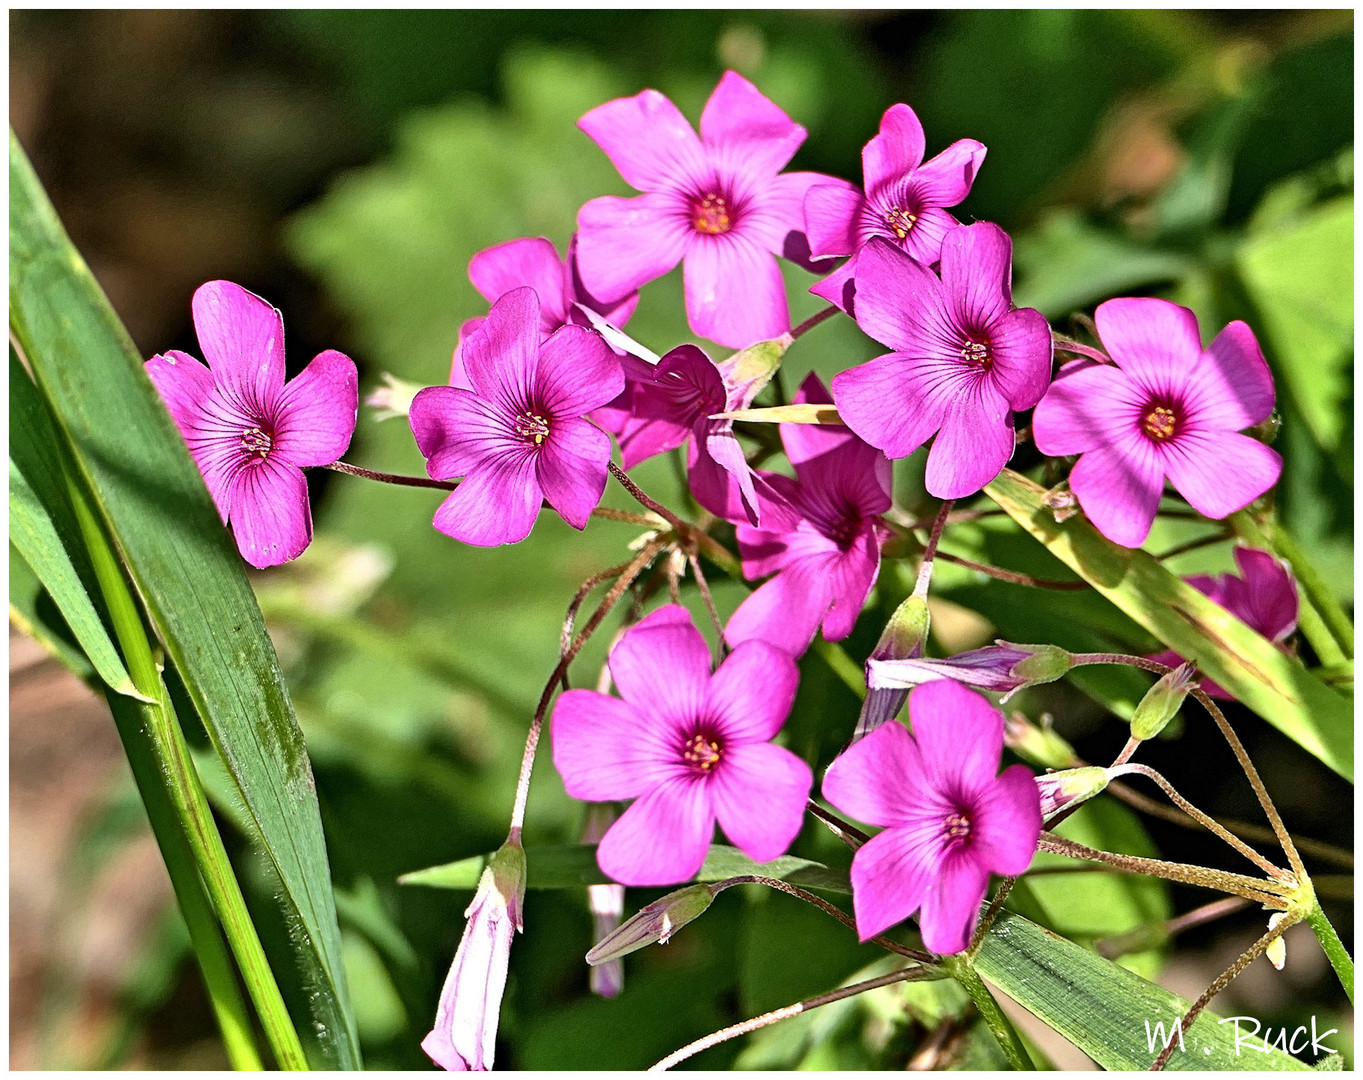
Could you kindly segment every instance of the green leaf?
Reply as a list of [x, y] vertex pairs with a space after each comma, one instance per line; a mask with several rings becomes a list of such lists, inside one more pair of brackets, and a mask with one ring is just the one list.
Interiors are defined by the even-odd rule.
[[[710, 848], [704, 865], [691, 881], [712, 882], [738, 876], [755, 874], [787, 881], [804, 887], [842, 893], [851, 892], [847, 873], [813, 861], [793, 856], [783, 856], [769, 863], [758, 864], [732, 846], [713, 844]], [[528, 871], [527, 887], [531, 889], [557, 889], [612, 882], [597, 866], [595, 845], [551, 845], [527, 848], [526, 854]], [[492, 853], [403, 874], [398, 880], [402, 884], [452, 889], [475, 889]]]
[[60, 613], [33, 571], [11, 543], [9, 550], [9, 614], [11, 625], [34, 639], [70, 671], [93, 688], [99, 687], [100, 680], [86, 655], [78, 646]]
[[9, 376], [11, 433], [9, 471], [10, 541], [56, 604], [81, 649], [102, 680], [116, 692], [144, 700], [135, 687], [91, 597], [97, 593], [69, 505], [59, 463], [53, 459], [57, 439], [38, 394], [11, 347]]
[[297, 1025], [310, 1036], [316, 1064], [358, 1068], [359, 1054], [345, 983], [326, 852], [310, 765], [278, 664], [238, 556], [181, 437], [144, 372], [142, 359], [63, 229], [16, 140], [11, 133], [10, 321], [39, 386], [138, 588], [153, 623], [231, 775], [249, 818], [251, 839], [266, 852], [279, 881], [278, 899], [295, 934], [292, 952], [305, 982], [312, 1023]]
[[1006, 468], [985, 490], [1014, 520], [1124, 612], [1179, 654], [1196, 662], [1200, 670], [1309, 752], [1350, 781], [1353, 776], [1352, 706], [1301, 665], [1191, 586], [1178, 579], [1145, 551], [1123, 548], [1105, 539], [1081, 514], [1057, 524], [1051, 511], [1042, 505], [1043, 487]]
[[[980, 974], [1107, 1069], [1147, 1070], [1163, 1046], [1155, 1025], [1162, 1024], [1165, 1038], [1191, 1003], [1084, 948], [1016, 915], [1004, 915], [992, 926], [977, 957], [976, 967]], [[1189, 1070], [1304, 1070], [1308, 1066], [1257, 1039], [1238, 1033], [1235, 1024], [1222, 1025], [1217, 1015], [1204, 1010], [1184, 1035], [1184, 1051], [1175, 1051], [1166, 1068]]]

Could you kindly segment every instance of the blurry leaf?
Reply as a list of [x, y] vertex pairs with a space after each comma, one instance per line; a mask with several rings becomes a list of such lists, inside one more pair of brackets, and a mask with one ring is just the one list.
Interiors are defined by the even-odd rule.
[[1179, 654], [1196, 662], [1201, 671], [1236, 695], [1238, 699], [1345, 778], [1353, 779], [1353, 733], [1351, 705], [1291, 658], [1192, 587], [1178, 579], [1144, 551], [1123, 548], [1105, 539], [1081, 514], [1059, 524], [1040, 501], [1045, 489], [1007, 468], [985, 490], [1015, 521], [1128, 615]]
[[11, 543], [9, 547], [9, 615], [11, 625], [34, 639], [76, 676], [94, 687], [100, 679], [85, 654], [78, 645], [60, 612], [32, 570]]
[[297, 1025], [321, 1064], [358, 1067], [358, 1048], [350, 1019], [327, 859], [310, 766], [274, 654], [237, 553], [182, 439], [144, 372], [142, 360], [63, 228], [11, 133], [10, 324], [93, 495], [164, 644], [237, 787], [250, 823], [250, 835], [266, 852], [278, 876], [278, 898], [295, 933], [292, 953], [306, 985], [313, 1023]]
[[[1166, 1036], [1190, 1003], [1101, 957], [1018, 916], [1005, 914], [992, 927], [976, 960], [979, 973], [1095, 1060], [1103, 1069], [1147, 1069], [1164, 1045], [1154, 1032], [1160, 1023]], [[1285, 1053], [1221, 1023], [1214, 1013], [1203, 1011], [1184, 1036], [1185, 1051], [1175, 1051], [1166, 1068], [1173, 1070], [1219, 1070], [1307, 1069], [1305, 1065]]]

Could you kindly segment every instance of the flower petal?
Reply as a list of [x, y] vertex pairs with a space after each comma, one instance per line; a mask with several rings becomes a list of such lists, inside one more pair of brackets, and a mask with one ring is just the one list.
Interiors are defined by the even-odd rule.
[[807, 136], [806, 130], [791, 119], [744, 77], [731, 70], [725, 72], [706, 104], [700, 120], [700, 132], [705, 151], [710, 160], [740, 176], [764, 181], [779, 172], [788, 163]]
[[1163, 467], [1176, 490], [1200, 513], [1214, 519], [1220, 519], [1245, 506], [1264, 493], [1276, 483], [1282, 471], [1282, 459], [1273, 449], [1247, 436], [1232, 432], [1189, 432], [1181, 434], [1162, 447]]
[[189, 354], [174, 349], [150, 358], [143, 366], [183, 437], [188, 439], [198, 427], [204, 401], [213, 392], [214, 380], [209, 369]]
[[669, 191], [677, 187], [679, 178], [693, 176], [703, 171], [705, 161], [700, 140], [687, 120], [670, 100], [655, 90], [647, 89], [632, 97], [612, 100], [586, 113], [578, 122], [578, 126], [601, 147], [627, 183], [641, 191]]
[[711, 673], [712, 660], [708, 646], [685, 608], [674, 604], [655, 610], [627, 631], [609, 652], [609, 668], [621, 697], [646, 715], [670, 721], [675, 725], [688, 725], [701, 715]]
[[1038, 449], [1044, 454], [1058, 456], [1081, 453], [1122, 440], [1124, 431], [1129, 432], [1137, 425], [1146, 400], [1145, 393], [1129, 374], [1112, 365], [1079, 361], [1065, 366], [1037, 405], [1033, 417], [1033, 438]]
[[970, 851], [980, 866], [991, 872], [1006, 876], [1020, 875], [1025, 872], [1036, 852], [1042, 824], [1039, 791], [1034, 774], [1023, 765], [1014, 765], [1007, 768], [990, 784], [979, 791], [971, 805], [971, 828]]
[[1272, 413], [1275, 397], [1272, 376], [1254, 334], [1243, 321], [1229, 323], [1184, 374], [1188, 406], [1193, 414], [1190, 418], [1199, 428], [1238, 431], [1262, 422]]
[[269, 411], [284, 384], [285, 372], [284, 332], [281, 314], [266, 301], [231, 282], [216, 280], [200, 285], [192, 299], [193, 318], [199, 342], [216, 381], [231, 391], [243, 405], [257, 412]]
[[600, 501], [605, 489], [611, 452], [611, 438], [584, 418], [568, 417], [553, 422], [550, 434], [540, 448], [536, 464], [536, 474], [545, 499], [571, 526], [579, 530], [585, 528], [592, 511]]
[[684, 262], [684, 283], [688, 321], [696, 334], [737, 350], [758, 341], [774, 339], [791, 328], [783, 278], [774, 256], [735, 231], [718, 237], [695, 235], [687, 246]]
[[963, 139], [955, 142], [915, 171], [912, 180], [913, 187], [926, 204], [936, 207], [954, 207], [966, 198], [987, 152], [984, 145], [973, 139]]
[[495, 302], [482, 325], [463, 341], [461, 353], [467, 374], [479, 396], [496, 403], [510, 415], [522, 411], [532, 400], [536, 382], [540, 339], [539, 328], [539, 301], [534, 289], [522, 287], [505, 294]]
[[809, 647], [832, 602], [823, 559], [801, 559], [788, 565], [744, 600], [725, 626], [725, 638], [732, 646], [747, 642], [765, 642], [794, 658], [802, 655]]
[[1044, 316], [1036, 309], [1018, 309], [1007, 313], [996, 323], [990, 335], [990, 350], [993, 358], [992, 379], [1013, 410], [1020, 411], [1031, 408], [1040, 401], [1050, 383], [1053, 358], [1053, 347], [1051, 329]]
[[917, 169], [922, 162], [925, 149], [925, 136], [921, 123], [912, 109], [905, 103], [894, 104], [883, 114], [877, 135], [866, 143], [862, 152], [863, 177], [866, 191], [870, 192], [901, 178]]
[[1299, 599], [1295, 580], [1285, 564], [1267, 551], [1237, 546], [1233, 553], [1243, 579], [1238, 585], [1233, 577], [1226, 583], [1237, 587], [1227, 589], [1227, 607], [1271, 641], [1281, 642], [1295, 629], [1298, 617]]
[[981, 380], [973, 389], [961, 388], [960, 396], [948, 409], [928, 457], [924, 484], [930, 493], [941, 499], [957, 499], [976, 493], [997, 477], [1012, 455], [1016, 445], [1012, 413], [1007, 402], [987, 381]]
[[688, 228], [684, 219], [676, 213], [674, 201], [665, 196], [643, 195], [632, 198], [605, 196], [588, 201], [578, 213], [578, 270], [584, 287], [597, 297], [622, 297], [672, 270], [683, 257]]
[[810, 293], [828, 301], [846, 314], [853, 315], [854, 311], [855, 284], [854, 275], [857, 256], [853, 255], [840, 266], [835, 269], [809, 289]]
[[464, 542], [480, 546], [493, 546], [518, 542], [528, 536], [534, 525], [543, 501], [542, 491], [536, 478], [534, 456], [529, 454], [505, 453], [482, 462], [466, 476], [436, 511], [432, 522], [436, 529]]
[[358, 408], [358, 377], [355, 364], [350, 358], [334, 350], [326, 350], [318, 355], [303, 371], [285, 386], [279, 400], [278, 423], [275, 433], [272, 455], [285, 463], [303, 467], [327, 465], [339, 459], [349, 446], [355, 428]]
[[609, 403], [623, 391], [626, 382], [620, 361], [597, 333], [579, 326], [564, 326], [552, 334], [540, 349], [534, 401], [554, 418], [580, 417], [596, 407]]
[[229, 516], [240, 553], [249, 564], [257, 568], [279, 565], [296, 558], [308, 545], [313, 534], [305, 476], [297, 467], [267, 459], [240, 472], [235, 488]]
[[1100, 338], [1107, 352], [1120, 367], [1134, 376], [1150, 390], [1165, 396], [1174, 396], [1174, 391], [1185, 383], [1189, 369], [1197, 362], [1202, 350], [1196, 315], [1187, 308], [1157, 298], [1117, 298], [1098, 305], [1094, 317]]
[[540, 301], [541, 332], [545, 337], [566, 321], [568, 312], [565, 291], [565, 266], [553, 244], [543, 237], [514, 239], [480, 251], [469, 261], [468, 274], [473, 285], [490, 304], [516, 288], [528, 286], [534, 289]]
[[[920, 907], [939, 867], [942, 844], [909, 829], [891, 828], [880, 833], [858, 849], [853, 858], [851, 873], [854, 913], [859, 939], [865, 941], [903, 921]], [[903, 728], [890, 722], [856, 745], [862, 746], [881, 731]]]
[[709, 792], [704, 780], [687, 777], [669, 780], [636, 800], [609, 829], [597, 848], [597, 860], [602, 870], [615, 881], [628, 886], [662, 886], [676, 884], [692, 878], [700, 870], [713, 837], [715, 820]]
[[944, 238], [953, 230], [962, 225], [949, 211], [933, 206], [924, 206], [919, 210], [915, 224], [903, 241], [890, 234], [881, 234], [925, 266], [940, 262]]
[[518, 444], [508, 429], [508, 419], [500, 409], [472, 391], [447, 386], [422, 388], [415, 396], [409, 411], [409, 421], [419, 450], [427, 459], [427, 473], [434, 479], [448, 480], [467, 475], [484, 463], [514, 449]]
[[893, 826], [918, 819], [923, 805], [925, 765], [918, 746], [905, 728], [897, 723], [886, 723], [839, 755], [827, 769], [821, 786], [824, 799], [855, 819], [872, 825]]
[[1145, 439], [1132, 435], [1119, 443], [1091, 450], [1080, 457], [1070, 474], [1070, 487], [1092, 524], [1109, 540], [1130, 548], [1139, 547], [1146, 539], [1155, 516], [1163, 489], [1164, 470], [1159, 458]]
[[815, 257], [851, 255], [859, 246], [854, 227], [865, 201], [863, 193], [852, 187], [824, 183], [811, 186], [806, 194], [804, 205], [804, 221], [811, 252]]
[[1007, 314], [1011, 305], [1011, 269], [1012, 243], [1007, 233], [992, 222], [979, 222], [952, 230], [944, 238], [941, 257], [942, 284], [963, 329], [983, 331], [991, 327]]
[[825, 640], [838, 641], [847, 637], [852, 631], [878, 575], [880, 560], [879, 544], [873, 529], [867, 528], [830, 567], [832, 602], [822, 624]]
[[549, 722], [553, 760], [570, 797], [588, 801], [609, 801], [633, 798], [651, 790], [675, 774], [675, 765], [669, 759], [663, 733], [636, 709], [620, 699], [586, 689], [571, 689], [558, 697]]
[[917, 450], [942, 424], [949, 406], [944, 394], [923, 391], [923, 379], [910, 358], [901, 353], [891, 353], [835, 375], [832, 388], [839, 415], [860, 438], [883, 451], [891, 459], [903, 458]]
[[913, 736], [921, 756], [924, 780], [935, 791], [955, 800], [965, 800], [994, 784], [1002, 755], [1004, 724], [1001, 713], [981, 695], [949, 679], [937, 679], [917, 685], [911, 690], [908, 703]]
[[941, 336], [938, 328], [952, 325], [943, 283], [926, 267], [883, 238], [877, 237], [870, 240], [857, 256], [856, 281], [856, 322], [871, 337], [897, 351], [912, 352], [926, 340]]
[[798, 669], [793, 659], [781, 650], [763, 641], [749, 641], [738, 645], [721, 664], [710, 679], [706, 695], [705, 714], [718, 724], [727, 745], [766, 742], [778, 732], [788, 716], [793, 703], [799, 679]]
[[785, 853], [800, 831], [813, 779], [809, 765], [787, 749], [766, 742], [725, 747], [722, 758], [710, 779], [712, 799], [718, 823], [730, 841], [756, 862], [770, 862]]
[[936, 876], [924, 895], [919, 921], [925, 948], [939, 955], [949, 955], [963, 951], [968, 945], [979, 917], [979, 909], [988, 888], [989, 873], [975, 861], [968, 850], [949, 853], [937, 867]]

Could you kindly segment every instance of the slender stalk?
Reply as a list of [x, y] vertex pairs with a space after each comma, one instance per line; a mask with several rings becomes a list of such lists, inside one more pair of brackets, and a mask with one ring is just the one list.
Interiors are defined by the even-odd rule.
[[[208, 897], [224, 930], [279, 1066], [286, 1069], [307, 1070], [307, 1060], [240, 890], [196, 772], [158, 667], [137, 605], [110, 544], [68, 462], [64, 462], [66, 483], [74, 512], [131, 678], [150, 703], [139, 703], [142, 725], [167, 787], [167, 794]], [[214, 1009], [233, 1010], [230, 998], [224, 998]], [[241, 1035], [234, 1032], [231, 1038], [240, 1054]]]
[[[603, 582], [612, 578], [616, 578], [627, 570], [632, 563], [628, 561], [591, 575], [578, 589], [568, 607], [561, 632], [560, 647], [560, 656], [566, 653], [572, 642], [574, 626], [577, 614], [590, 592]], [[567, 674], [565, 670], [563, 677], [564, 688], [567, 689]]]
[[806, 811], [826, 827], [852, 850], [856, 850], [870, 840], [870, 836], [823, 808], [811, 798], [807, 802]]
[[936, 553], [936, 557], [950, 563], [983, 573], [992, 578], [1011, 583], [1059, 591], [1079, 591], [1092, 588], [1086, 581], [1062, 581], [1038, 578], [1018, 572], [1011, 571], [950, 554], [939, 549]]
[[831, 305], [829, 307], [822, 309], [802, 322], [788, 333], [790, 342], [796, 340], [818, 325], [839, 313], [840, 309]]
[[1352, 1005], [1354, 1000], [1354, 964], [1333, 926], [1325, 915], [1319, 903], [1315, 902], [1307, 911], [1304, 916], [1321, 945]]
[[1231, 540], [1233, 534], [1225, 530], [1219, 530], [1212, 534], [1180, 544], [1156, 556], [1156, 560], [1162, 562], [1194, 550]]
[[727, 654], [728, 648], [724, 635], [724, 627], [713, 600], [708, 583], [706, 579], [697, 556], [693, 550], [686, 550], [686, 557], [691, 568], [708, 614], [717, 637], [717, 646], [721, 659]]
[[610, 461], [609, 468], [611, 474], [638, 502], [664, 519], [682, 539], [694, 541], [712, 561], [737, 580], [743, 580], [741, 565], [736, 557], [701, 529], [690, 525], [642, 491], [619, 466]]
[[1072, 339], [1053, 332], [1052, 337], [1055, 350], [1082, 356], [1106, 364], [1112, 364], [1111, 359], [1100, 350], [1083, 344]]
[[900, 982], [919, 981], [941, 977], [936, 969], [914, 966], [806, 999], [714, 1032], [683, 1047], [657, 1062], [647, 1071], [664, 1071], [706, 1049], [816, 1008], [884, 986]]
[[1013, 1026], [969, 960], [964, 955], [942, 958], [947, 970], [967, 992], [1013, 1068], [1020, 1071], [1033, 1071], [1035, 1067]]
[[933, 524], [928, 543], [924, 551], [913, 593], [913, 595], [926, 599], [931, 580], [933, 560], [948, 516], [955, 500], [945, 500], [940, 507]]
[[1139, 747], [1141, 740], [1134, 737], [1129, 738], [1122, 750], [1114, 760], [1111, 767], [1114, 768], [1120, 767], [1129, 761]]

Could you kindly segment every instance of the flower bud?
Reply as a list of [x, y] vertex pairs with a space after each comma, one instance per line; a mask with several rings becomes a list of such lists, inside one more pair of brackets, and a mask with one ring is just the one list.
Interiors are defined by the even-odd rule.
[[995, 645], [1013, 649], [1030, 651], [1030, 654], [1013, 665], [1010, 674], [1025, 681], [1023, 685], [1036, 685], [1055, 681], [1063, 677], [1073, 665], [1071, 655], [1066, 651], [1050, 644], [1034, 645], [1017, 645], [998, 639]]
[[624, 956], [652, 944], [665, 944], [678, 929], [701, 915], [712, 903], [715, 893], [709, 885], [698, 883], [673, 892], [641, 909], [586, 954], [586, 961], [592, 965], [601, 964]]
[[1051, 510], [1056, 524], [1062, 523], [1075, 515], [1079, 510], [1078, 500], [1068, 486], [1068, 481], [1064, 481], [1059, 485], [1045, 492], [1040, 499], [1041, 504]]
[[[887, 623], [871, 656], [871, 660], [900, 659], [920, 657], [929, 631], [930, 617], [925, 598], [912, 594], [900, 605]], [[908, 694], [907, 688], [893, 687], [870, 689], [868, 667], [868, 692], [864, 701], [852, 741], [856, 742], [894, 717], [903, 706]]]
[[1178, 711], [1196, 680], [1194, 664], [1184, 663], [1161, 677], [1151, 688], [1136, 707], [1131, 720], [1131, 731], [1134, 738], [1144, 741], [1158, 735]]
[[1040, 796], [1041, 813], [1043, 820], [1070, 805], [1085, 801], [1103, 791], [1109, 782], [1108, 770], [1097, 765], [1048, 773], [1036, 778]]
[[1026, 761], [1052, 769], [1066, 769], [1076, 757], [1073, 747], [1053, 730], [1050, 714], [1042, 714], [1040, 725], [1034, 724], [1021, 712], [1015, 711], [1005, 718], [1005, 744]]
[[895, 687], [911, 687], [933, 679], [949, 678], [975, 689], [1005, 693], [1004, 701], [1013, 693], [1026, 687], [1056, 680], [1063, 676], [1073, 664], [1070, 654], [1054, 645], [1019, 645], [1000, 640], [995, 645], [961, 653], [944, 660], [913, 658], [868, 661], [868, 687], [872, 689]]
[[398, 378], [384, 371], [381, 375], [385, 385], [374, 390], [364, 399], [364, 404], [376, 409], [376, 419], [383, 420], [399, 417], [408, 418], [413, 399], [422, 386]]
[[731, 402], [738, 399], [748, 403], [766, 386], [780, 366], [782, 358], [789, 344], [781, 339], [756, 342], [717, 364]]

